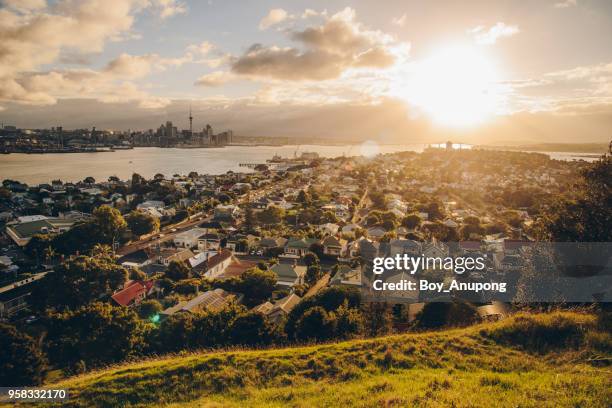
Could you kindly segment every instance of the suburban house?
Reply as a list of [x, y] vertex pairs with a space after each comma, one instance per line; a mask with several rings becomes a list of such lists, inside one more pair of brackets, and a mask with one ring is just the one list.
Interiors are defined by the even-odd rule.
[[224, 236], [218, 233], [214, 232], [210, 232], [200, 235], [197, 239], [197, 244], [198, 250], [202, 251], [213, 250], [220, 250], [221, 242]]
[[41, 272], [28, 278], [5, 286], [0, 288], [0, 319], [8, 318], [28, 307], [28, 301], [32, 288], [32, 283], [44, 277], [48, 272]]
[[387, 232], [384, 228], [377, 226], [369, 228], [368, 227], [367, 232], [368, 236], [373, 237], [371, 238], [379, 239], [383, 237], [386, 233]]
[[128, 307], [134, 306], [140, 304], [152, 291], [154, 287], [154, 281], [140, 281], [130, 280], [124, 286], [124, 288], [114, 293], [111, 297], [118, 305]]
[[257, 306], [252, 309], [253, 311], [261, 313], [266, 316], [275, 324], [280, 323], [302, 299], [293, 293], [281, 299], [274, 303], [274, 304], [268, 301]]
[[301, 300], [301, 298], [293, 293], [281, 299], [275, 303], [273, 308], [267, 313], [268, 318], [274, 323], [277, 324], [281, 322]]
[[310, 252], [311, 245], [315, 243], [319, 243], [319, 240], [314, 238], [290, 238], [287, 242], [285, 246], [285, 255], [291, 257], [296, 257], [296, 258], [304, 256], [306, 253]]
[[218, 252], [211, 251], [206, 253], [207, 255], [205, 260], [197, 264], [193, 269], [194, 273], [209, 278], [218, 278], [232, 262], [232, 252], [228, 250], [222, 250]]
[[213, 290], [202, 293], [190, 300], [180, 302], [176, 305], [161, 312], [162, 317], [168, 317], [176, 313], [183, 312], [188, 312], [193, 313], [206, 310], [213, 311], [217, 311], [226, 307], [230, 302], [235, 301], [239, 302], [241, 300], [242, 296], [218, 288]]
[[11, 223], [6, 226], [6, 234], [19, 246], [24, 247], [35, 234], [61, 233], [70, 230], [77, 220], [70, 218], [57, 218], [42, 216], [33, 216], [32, 218], [28, 217], [20, 217], [17, 223]]
[[297, 266], [289, 264], [284, 263], [280, 263], [275, 265], [270, 270], [275, 273], [277, 277], [277, 285], [282, 287], [289, 288], [299, 284], [303, 284], [306, 271], [306, 266]]
[[168, 266], [172, 261], [181, 262], [186, 262], [190, 258], [194, 256], [194, 253], [189, 249], [182, 249], [164, 248], [160, 250], [158, 259], [161, 264]]
[[282, 248], [286, 245], [287, 241], [288, 240], [282, 237], [275, 238], [271, 237], [266, 237], [268, 238], [262, 238], [257, 244], [258, 248], [262, 250], [268, 250], [278, 248]]
[[239, 207], [232, 205], [217, 205], [214, 210], [214, 220], [219, 221], [233, 222], [238, 214], [239, 212]]
[[346, 247], [347, 241], [343, 239], [340, 239], [334, 236], [329, 236], [324, 238], [322, 242], [323, 248], [323, 254], [330, 256], [335, 256], [335, 257], [339, 256]]
[[206, 229], [202, 228], [195, 228], [176, 234], [173, 240], [174, 244], [178, 247], [189, 248], [194, 248], [198, 246], [198, 241], [199, 237], [200, 237], [206, 233]]
[[318, 226], [317, 229], [319, 231], [324, 235], [335, 235], [338, 233], [339, 227], [337, 224], [331, 223], [326, 223]]
[[143, 248], [129, 254], [125, 255], [121, 257], [116, 261], [124, 267], [133, 268], [141, 268], [148, 265], [152, 264], [155, 260], [155, 255], [150, 248]]
[[360, 287], [361, 287], [361, 273], [360, 269], [354, 269], [346, 265], [340, 265], [335, 275], [330, 279], [330, 286]]

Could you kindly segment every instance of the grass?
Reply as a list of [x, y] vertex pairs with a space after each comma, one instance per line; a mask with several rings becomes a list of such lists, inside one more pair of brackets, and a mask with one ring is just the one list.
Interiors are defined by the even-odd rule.
[[72, 399], [65, 406], [80, 407], [153, 406], [184, 407], [276, 407], [351, 406], [362, 407], [421, 406], [434, 407], [513, 406], [588, 407], [609, 406], [612, 399], [612, 374], [610, 367], [612, 341], [610, 333], [600, 330], [593, 315], [569, 312], [533, 315], [521, 314], [500, 322], [444, 331], [390, 336], [374, 339], [281, 349], [213, 352], [179, 355], [113, 367], [49, 385], [68, 389]]

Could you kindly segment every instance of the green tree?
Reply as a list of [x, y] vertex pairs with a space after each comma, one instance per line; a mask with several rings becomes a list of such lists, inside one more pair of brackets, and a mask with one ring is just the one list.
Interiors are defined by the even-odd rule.
[[117, 242], [121, 232], [125, 230], [127, 224], [120, 211], [112, 207], [104, 205], [95, 209], [93, 213], [93, 221], [97, 234], [97, 242], [109, 244], [113, 245]]
[[312, 285], [318, 281], [322, 276], [322, 272], [320, 267], [319, 264], [313, 264], [309, 266], [308, 265], [306, 272], [305, 278], [305, 282], [310, 285]]
[[152, 299], [148, 299], [141, 302], [138, 306], [138, 314], [141, 319], [149, 319], [151, 318], [163, 310], [163, 308], [159, 301]]
[[4, 323], [0, 323], [0, 383], [4, 386], [33, 386], [41, 384], [43, 382], [47, 368], [47, 360], [37, 342], [30, 336], [19, 331], [13, 326]]
[[358, 336], [364, 332], [364, 320], [362, 314], [358, 309], [348, 307], [348, 301], [346, 301], [335, 311], [336, 319], [336, 335], [335, 337], [343, 339], [352, 338]]
[[266, 345], [271, 344], [275, 338], [275, 329], [271, 322], [261, 313], [250, 311], [239, 315], [233, 320], [229, 330], [229, 336], [231, 344], [248, 345], [246, 346]]
[[245, 220], [244, 225], [246, 232], [250, 232], [254, 230], [256, 220], [255, 219], [255, 215], [252, 206], [248, 204], [245, 210]]
[[316, 306], [307, 310], [301, 318], [297, 321], [295, 334], [297, 339], [302, 341], [313, 340], [322, 341], [327, 340], [333, 337], [336, 327], [336, 320], [333, 313], [328, 313], [324, 308]]
[[298, 194], [297, 199], [296, 201], [301, 203], [304, 204], [309, 204], [312, 200], [311, 196], [310, 195], [307, 191], [303, 190], [300, 190]]
[[583, 170], [579, 181], [567, 196], [555, 201], [552, 205], [544, 210], [542, 219], [538, 220], [538, 238], [555, 242], [608, 242], [612, 241], [612, 182], [612, 142], [609, 152]]
[[365, 328], [366, 334], [372, 337], [387, 334], [392, 330], [392, 315], [390, 306], [386, 303], [382, 302], [366, 302], [362, 307], [362, 311], [366, 327]]
[[191, 275], [191, 271], [184, 262], [172, 261], [169, 264], [167, 269], [164, 275], [174, 281], [179, 281], [184, 279], [188, 279]]
[[303, 258], [303, 260], [306, 265], [306, 266], [310, 266], [319, 264], [319, 260], [318, 256], [314, 253], [312, 252], [308, 252], [310, 253], [305, 254]]
[[241, 277], [241, 286], [242, 292], [245, 296], [244, 302], [248, 306], [258, 304], [270, 298], [272, 293], [276, 287], [277, 281], [276, 275], [271, 271], [264, 271], [253, 268], [244, 272]]
[[122, 307], [115, 307], [107, 303], [101, 303], [97, 302], [83, 307], [77, 310], [63, 313], [53, 314], [47, 319], [47, 335], [45, 342], [51, 360], [55, 366], [73, 369], [79, 366], [83, 366], [87, 368], [96, 367], [120, 361], [143, 352], [146, 347], [145, 337], [148, 331], [148, 326], [139, 320], [134, 310]]
[[478, 314], [475, 307], [468, 303], [456, 301], [450, 302], [434, 302], [426, 303], [422, 310], [417, 316], [415, 324], [416, 328], [438, 328], [448, 326], [462, 326], [475, 323], [478, 319]]
[[284, 210], [278, 207], [274, 206], [270, 206], [257, 214], [258, 221], [265, 225], [272, 225], [281, 223], [284, 216]]
[[110, 296], [115, 291], [122, 288], [128, 277], [128, 271], [123, 267], [115, 263], [113, 259], [106, 257], [96, 257], [80, 256], [56, 267], [53, 272], [49, 273], [34, 284], [31, 300], [32, 305], [38, 309], [53, 308], [58, 310], [75, 309], [99, 299]]
[[132, 211], [129, 215], [125, 217], [126, 222], [132, 233], [138, 236], [147, 234], [158, 231], [160, 226], [159, 220], [151, 215], [147, 213], [139, 211]]

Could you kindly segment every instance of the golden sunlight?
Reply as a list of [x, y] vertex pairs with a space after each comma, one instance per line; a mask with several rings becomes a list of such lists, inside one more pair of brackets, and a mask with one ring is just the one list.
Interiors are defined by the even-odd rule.
[[470, 126], [483, 122], [499, 109], [501, 97], [500, 89], [498, 85], [498, 73], [492, 61], [477, 48], [466, 46], [450, 46], [438, 50], [428, 57], [411, 65], [409, 77], [405, 79], [398, 96], [419, 107], [436, 122], [443, 125], [458, 127]]

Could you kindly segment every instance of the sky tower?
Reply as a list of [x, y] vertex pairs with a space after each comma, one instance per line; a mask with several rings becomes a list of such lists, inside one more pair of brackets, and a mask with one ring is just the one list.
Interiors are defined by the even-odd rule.
[[190, 138], [193, 138], [193, 121], [191, 104], [190, 103], [189, 114], [189, 132]]

